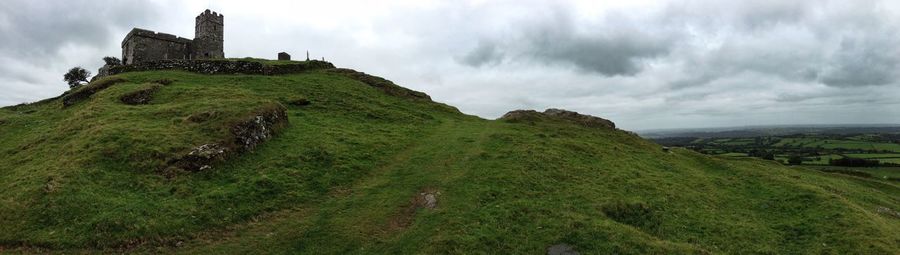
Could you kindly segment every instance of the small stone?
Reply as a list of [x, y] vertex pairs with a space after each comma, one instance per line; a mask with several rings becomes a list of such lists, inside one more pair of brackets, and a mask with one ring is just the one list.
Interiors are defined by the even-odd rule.
[[876, 210], [877, 212], [883, 214], [893, 217], [898, 218], [900, 218], [900, 212], [898, 212], [886, 207], [882, 207], [880, 206], [876, 208]]
[[217, 144], [213, 143], [214, 144], [205, 144], [198, 147], [191, 151], [188, 155], [196, 156], [208, 159], [216, 157], [225, 152], [225, 148]]
[[437, 200], [435, 195], [430, 193], [424, 195], [425, 204], [423, 205], [427, 208], [432, 209], [436, 207]]
[[547, 250], [547, 254], [550, 255], [578, 255], [581, 253], [579, 253], [573, 249], [575, 248], [567, 244], [558, 244], [556, 245], [550, 246]]

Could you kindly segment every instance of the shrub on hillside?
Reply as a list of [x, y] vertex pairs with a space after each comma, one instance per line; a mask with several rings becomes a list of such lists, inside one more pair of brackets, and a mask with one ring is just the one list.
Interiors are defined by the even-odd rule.
[[754, 149], [749, 152], [748, 151], [748, 156], [761, 158], [767, 160], [775, 160], [775, 156], [774, 153], [770, 152], [771, 151]]
[[117, 66], [122, 64], [121, 60], [115, 57], [109, 56], [105, 56], [107, 57], [103, 57], [103, 60], [107, 66]]
[[88, 81], [88, 77], [90, 77], [91, 73], [83, 68], [79, 67], [72, 67], [64, 76], [64, 81], [66, 81], [70, 88], [74, 88], [79, 86], [83, 83]]
[[791, 156], [787, 161], [788, 164], [793, 165], [799, 165], [803, 163], [803, 158], [799, 156]]

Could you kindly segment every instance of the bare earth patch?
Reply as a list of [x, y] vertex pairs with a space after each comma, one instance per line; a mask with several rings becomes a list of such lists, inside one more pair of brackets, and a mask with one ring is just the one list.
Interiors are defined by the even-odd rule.
[[440, 194], [440, 192], [433, 188], [425, 188], [412, 197], [407, 205], [401, 208], [399, 212], [395, 216], [391, 218], [387, 230], [390, 232], [400, 231], [407, 228], [413, 224], [416, 215], [419, 209], [426, 209], [431, 210], [436, 208], [438, 204], [437, 198]]

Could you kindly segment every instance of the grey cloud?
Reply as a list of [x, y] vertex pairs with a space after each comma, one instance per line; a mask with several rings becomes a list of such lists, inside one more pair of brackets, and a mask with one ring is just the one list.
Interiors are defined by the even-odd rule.
[[497, 45], [489, 42], [481, 42], [477, 47], [464, 56], [461, 60], [464, 64], [475, 67], [479, 67], [486, 64], [498, 63], [502, 60], [503, 54], [497, 49]]
[[783, 94], [778, 96], [775, 101], [781, 103], [801, 103], [805, 105], [824, 106], [836, 104], [840, 105], [863, 104], [900, 103], [900, 100], [892, 97], [890, 93], [885, 94], [885, 91], [877, 89], [859, 89], [847, 90], [840, 87], [835, 89], [826, 89], [804, 94]]
[[74, 1], [0, 1], [0, 16], [4, 18], [9, 25], [0, 27], [0, 34], [4, 35], [4, 42], [0, 43], [0, 52], [7, 56], [14, 56], [26, 58], [52, 59], [65, 44], [75, 44], [88, 45], [99, 48], [105, 46], [115, 29], [128, 27], [145, 21], [157, 15], [156, 6], [146, 1], [83, 1]]
[[745, 72], [754, 72], [792, 82], [820, 83], [835, 87], [855, 87], [896, 84], [900, 75], [896, 56], [900, 55], [900, 27], [894, 25], [889, 13], [882, 11], [876, 1], [862, 1], [858, 3], [845, 3], [838, 1], [760, 1], [735, 3], [716, 1], [695, 1], [685, 5], [669, 5], [661, 20], [690, 27], [703, 39], [716, 38], [712, 47], [700, 48], [679, 48], [679, 56], [671, 61], [681, 61], [691, 68], [686, 76], [670, 81], [670, 88], [677, 89], [706, 85], [724, 77], [733, 77]]
[[642, 34], [620, 33], [609, 35], [581, 35], [562, 28], [560, 29], [549, 29], [537, 34], [531, 35], [529, 51], [525, 52], [537, 60], [549, 63], [571, 64], [583, 71], [593, 72], [609, 76], [614, 76], [618, 75], [631, 76], [639, 73], [642, 69], [641, 65], [643, 60], [651, 59], [668, 53], [669, 45], [660, 40]]
[[153, 2], [132, 0], [120, 1], [109, 0], [101, 1], [17, 1], [0, 1], [0, 34], [3, 38], [0, 42], [0, 79], [4, 93], [0, 93], [0, 105], [9, 105], [22, 103], [24, 99], [34, 101], [59, 93], [67, 87], [60, 79], [66, 69], [75, 66], [82, 66], [88, 69], [97, 68], [91, 63], [99, 63], [102, 55], [93, 56], [91, 53], [118, 55], [106, 49], [118, 49], [117, 39], [132, 26], [139, 24], [147, 24], [151, 17], [157, 16], [159, 8]]
[[675, 1], [668, 4], [661, 16], [661, 20], [670, 24], [691, 24], [701, 29], [706, 28], [728, 27], [740, 30], [751, 31], [764, 31], [774, 26], [798, 24], [807, 18], [811, 11], [821, 5], [823, 1], [809, 0], [795, 0], [791, 1], [775, 0], [735, 1], [703, 0], [699, 1]]
[[652, 31], [636, 26], [623, 16], [613, 15], [607, 18], [604, 23], [590, 25], [585, 28], [580, 27], [573, 19], [571, 11], [563, 8], [551, 8], [552, 16], [516, 23], [517, 29], [513, 35], [500, 40], [485, 40], [465, 55], [460, 62], [470, 66], [478, 67], [486, 63], [496, 63], [505, 56], [497, 52], [497, 47], [512, 50], [506, 55], [519, 61], [528, 61], [551, 65], [560, 65], [574, 68], [579, 71], [601, 74], [607, 76], [634, 76], [642, 70], [643, 61], [663, 56], [669, 52], [673, 41], [666, 31]]
[[880, 85], [892, 84], [897, 81], [898, 63], [897, 55], [898, 51], [896, 42], [885, 42], [879, 41], [863, 40], [848, 38], [841, 43], [841, 47], [836, 53], [833, 61], [830, 66], [826, 67], [819, 79], [822, 83], [830, 86], [845, 87]]

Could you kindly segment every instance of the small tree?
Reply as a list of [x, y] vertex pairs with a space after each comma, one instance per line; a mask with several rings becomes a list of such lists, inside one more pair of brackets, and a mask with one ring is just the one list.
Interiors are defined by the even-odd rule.
[[66, 81], [70, 87], [70, 88], [74, 88], [81, 85], [83, 82], [87, 82], [88, 78], [92, 74], [90, 72], [80, 67], [72, 67], [64, 76], [64, 81]]
[[103, 60], [107, 66], [113, 66], [120, 65], [122, 64], [121, 60], [115, 57], [109, 56], [105, 56], [107, 57], [103, 57]]
[[793, 165], [798, 165], [802, 164], [803, 160], [803, 158], [799, 156], [791, 156], [788, 160], [788, 164]]

